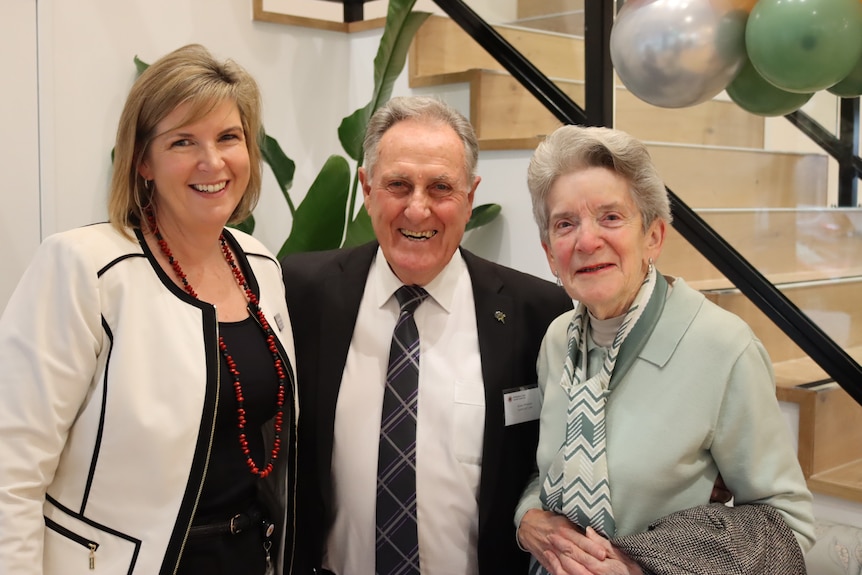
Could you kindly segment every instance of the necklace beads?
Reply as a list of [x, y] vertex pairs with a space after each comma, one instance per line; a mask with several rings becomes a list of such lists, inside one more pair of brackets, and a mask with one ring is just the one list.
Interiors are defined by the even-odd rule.
[[[222, 336], [219, 335], [218, 343], [220, 351], [226, 362], [231, 378], [237, 405], [237, 424], [240, 449], [246, 459], [246, 465], [251, 473], [261, 478], [270, 475], [280, 452], [287, 376], [276, 342], [276, 337], [258, 302], [258, 298], [250, 289], [243, 273], [236, 263], [223, 234], [219, 238], [222, 253], [237, 283], [243, 292], [248, 303], [249, 311], [253, 314], [264, 333], [268, 348], [273, 358], [274, 367], [278, 378], [278, 389], [276, 397], [276, 412], [274, 424], [274, 438], [267, 465], [262, 469], [254, 462], [245, 431], [247, 422], [240, 373], [233, 358], [230, 354]], [[150, 215], [149, 220], [151, 229], [160, 249], [167, 259], [171, 267], [187, 293], [198, 300], [197, 294], [157, 227], [154, 218]]]

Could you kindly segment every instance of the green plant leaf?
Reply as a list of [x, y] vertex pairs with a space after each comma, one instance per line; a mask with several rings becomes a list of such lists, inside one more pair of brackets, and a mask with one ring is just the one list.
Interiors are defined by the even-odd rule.
[[346, 204], [350, 185], [351, 171], [346, 159], [338, 155], [332, 155], [328, 159], [296, 211], [289, 236], [278, 253], [278, 259], [290, 253], [331, 249], [339, 247], [344, 233]]
[[285, 154], [277, 141], [263, 132], [260, 144], [261, 152], [264, 161], [269, 165], [287, 203], [292, 217], [296, 217], [296, 209], [288, 192], [292, 186], [295, 173], [295, 162]]
[[498, 204], [483, 204], [473, 208], [471, 217], [466, 226], [465, 231], [467, 231], [486, 225], [495, 219], [501, 213], [501, 206]]
[[149, 64], [139, 59], [137, 55], [134, 58], [134, 62], [138, 76], [144, 72], [149, 66]]
[[350, 247], [360, 245], [368, 242], [374, 239], [375, 235], [369, 215], [363, 205], [358, 212], [355, 219], [348, 224], [346, 235], [344, 243], [344, 247]]
[[369, 103], [344, 119], [338, 129], [339, 139], [347, 155], [361, 164], [363, 154], [362, 145], [368, 119], [382, 104], [389, 100], [394, 82], [403, 71], [410, 44], [417, 30], [430, 14], [426, 12], [412, 12], [416, 0], [390, 0], [385, 26], [374, 62], [374, 92]]
[[253, 232], [255, 227], [255, 220], [253, 214], [250, 214], [247, 218], [240, 222], [229, 226], [244, 232], [250, 235], [254, 233]]

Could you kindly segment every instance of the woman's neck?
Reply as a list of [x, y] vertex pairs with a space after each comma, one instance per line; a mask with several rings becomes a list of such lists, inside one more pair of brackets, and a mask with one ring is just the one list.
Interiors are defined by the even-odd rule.
[[602, 320], [598, 319], [590, 313], [589, 315], [590, 323], [590, 334], [594, 342], [601, 347], [611, 347], [615, 337], [624, 319], [625, 314]]
[[[195, 267], [199, 265], [207, 265], [211, 262], [223, 259], [220, 242], [220, 237], [223, 232], [223, 228], [216, 229], [212, 228], [207, 229], [176, 226], [171, 221], [161, 221], [157, 219], [155, 223], [159, 233], [170, 249], [176, 259], [180, 261], [184, 267]], [[159, 253], [158, 242], [150, 229], [145, 229], [144, 234], [154, 251]]]

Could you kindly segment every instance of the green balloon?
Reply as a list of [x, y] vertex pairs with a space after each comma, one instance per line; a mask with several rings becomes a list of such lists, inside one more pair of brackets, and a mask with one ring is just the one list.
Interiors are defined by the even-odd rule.
[[784, 91], [767, 82], [756, 70], [750, 61], [746, 61], [742, 69], [726, 88], [726, 92], [737, 105], [750, 113], [762, 116], [779, 116], [788, 114], [799, 109], [812, 97], [813, 93], [804, 94]]
[[751, 11], [746, 27], [745, 41], [748, 55], [757, 72], [776, 87], [792, 92], [807, 93], [829, 88], [846, 77], [862, 54], [862, 3], [858, 0], [759, 0]]
[[827, 91], [837, 96], [846, 98], [850, 98], [862, 95], [862, 56], [856, 65], [846, 77], [842, 81], [827, 89]]

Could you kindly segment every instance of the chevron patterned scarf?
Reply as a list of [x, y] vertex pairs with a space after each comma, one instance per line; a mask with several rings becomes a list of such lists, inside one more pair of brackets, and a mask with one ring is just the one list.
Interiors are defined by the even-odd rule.
[[615, 529], [609, 484], [605, 440], [605, 407], [611, 379], [621, 347], [643, 314], [656, 286], [656, 270], [651, 264], [648, 272], [611, 345], [598, 371], [588, 378], [587, 330], [589, 326], [588, 310], [580, 303], [568, 328], [568, 351], [560, 384], [569, 397], [565, 441], [552, 462], [542, 487], [541, 500], [545, 508], [568, 517], [570, 521], [584, 528], [590, 526], [607, 537], [613, 536]]

